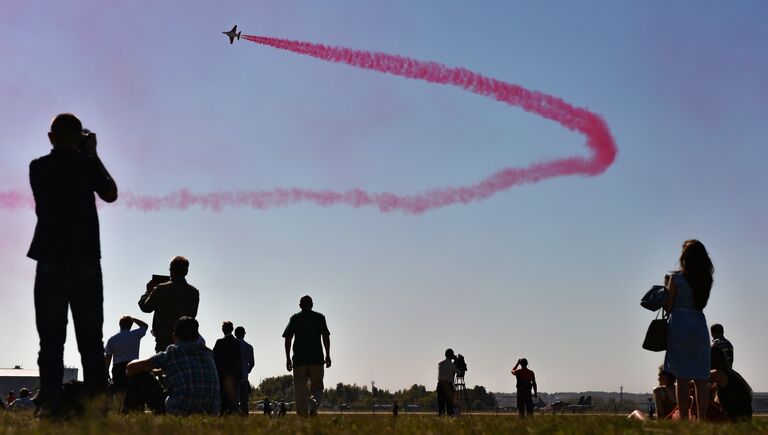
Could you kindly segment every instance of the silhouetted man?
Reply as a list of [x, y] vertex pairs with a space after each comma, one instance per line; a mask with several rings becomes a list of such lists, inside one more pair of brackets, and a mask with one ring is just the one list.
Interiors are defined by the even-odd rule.
[[268, 397], [266, 397], [263, 401], [263, 414], [271, 418], [272, 414], [273, 407], [272, 403]]
[[[173, 335], [174, 345], [169, 345], [167, 349], [147, 359], [131, 361], [126, 368], [129, 380], [126, 404], [133, 404], [130, 409], [143, 410], [144, 401], [150, 404], [150, 408], [155, 408], [152, 404], [157, 402], [157, 389], [151, 386], [159, 387], [156, 380], [148, 373], [158, 367], [164, 371], [168, 397], [165, 401], [165, 410], [171, 414], [182, 415], [197, 414], [218, 415], [220, 411], [220, 391], [218, 375], [212, 352], [198, 342], [198, 323], [194, 318], [184, 316], [175, 323]], [[134, 404], [139, 404], [141, 408], [136, 408]]]
[[438, 364], [438, 382], [436, 387], [438, 406], [438, 414], [451, 416], [454, 415], [455, 392], [454, 387], [454, 383], [455, 375], [460, 372], [453, 361], [456, 357], [453, 350], [449, 348], [445, 352], [445, 359]]
[[248, 343], [244, 339], [246, 332], [243, 326], [238, 326], [233, 333], [240, 343], [241, 363], [242, 374], [239, 389], [239, 396], [240, 410], [243, 415], [248, 415], [249, 411], [249, 395], [251, 391], [251, 387], [248, 377], [254, 366], [254, 354], [253, 347]]
[[[523, 358], [518, 360], [511, 372], [516, 378], [517, 402], [517, 406], [520, 418], [525, 418], [526, 414], [533, 417], [533, 399], [537, 397], [537, 386], [534, 372], [527, 368], [528, 364], [527, 359]], [[533, 395], [531, 395], [531, 389], [533, 389]]]
[[653, 398], [648, 398], [647, 410], [649, 415], [649, 418], [653, 420], [655, 415], [656, 409], [656, 407]]
[[733, 346], [729, 340], [724, 337], [724, 327], [720, 324], [713, 324], [710, 329], [712, 338], [712, 344], [722, 350], [729, 365], [729, 368], [732, 368], [734, 359], [734, 351]]
[[94, 192], [105, 202], [111, 203], [117, 200], [117, 186], [98, 156], [96, 135], [82, 129], [82, 123], [75, 115], [66, 113], [54, 117], [48, 136], [53, 148], [50, 154], [34, 160], [30, 163], [29, 176], [35, 203], [37, 222], [28, 257], [37, 261], [37, 265], [34, 293], [36, 323], [40, 341], [38, 363], [40, 370], [40, 392], [38, 399], [53, 415], [61, 410], [64, 344], [66, 339], [67, 311], [71, 308], [86, 389], [93, 394], [106, 391], [107, 375], [103, 357], [102, 329], [103, 325], [103, 288], [100, 261], [101, 256], [98, 218]]
[[[105, 356], [105, 364], [108, 369], [112, 362], [112, 367], [113, 393], [124, 391], [127, 385], [126, 367], [129, 362], [139, 357], [140, 345], [140, 341], [145, 335], [148, 329], [147, 323], [127, 315], [121, 318], [119, 322], [120, 331], [108, 340], [104, 350]], [[134, 330], [130, 330], [134, 323], [139, 327]]]
[[228, 321], [224, 321], [222, 325], [223, 338], [217, 340], [213, 349], [214, 356], [219, 378], [222, 399], [221, 408], [222, 414], [229, 414], [237, 410], [239, 386], [242, 374], [240, 343], [232, 334], [234, 328], [232, 322]]
[[[300, 416], [316, 415], [318, 406], [322, 402], [324, 369], [331, 366], [330, 347], [330, 333], [327, 326], [325, 316], [312, 310], [313, 302], [311, 296], [305, 295], [300, 300], [301, 311], [292, 316], [283, 334], [285, 341], [286, 367], [289, 372], [293, 370], [294, 378], [295, 404], [296, 413]], [[294, 338], [293, 347], [293, 359], [290, 354], [292, 342]], [[310, 393], [312, 397], [311, 409], [308, 409], [310, 402]], [[325, 350], [325, 359], [321, 345], [321, 340]]]
[[142, 311], [148, 313], [154, 312], [152, 326], [152, 332], [156, 341], [155, 352], [164, 351], [173, 342], [172, 335], [175, 324], [178, 319], [184, 316], [196, 318], [199, 304], [199, 290], [187, 283], [186, 278], [189, 268], [189, 262], [185, 257], [177, 256], [170, 261], [170, 280], [159, 284], [156, 278], [147, 283], [147, 292], [139, 299], [139, 306]]

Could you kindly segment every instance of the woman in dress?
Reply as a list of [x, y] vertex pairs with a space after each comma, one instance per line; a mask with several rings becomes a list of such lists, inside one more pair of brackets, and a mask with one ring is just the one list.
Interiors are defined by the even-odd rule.
[[665, 357], [664, 371], [674, 375], [677, 379], [676, 394], [682, 420], [688, 420], [690, 404], [688, 387], [690, 381], [694, 381], [698, 414], [702, 420], [707, 415], [708, 397], [708, 381], [710, 377], [710, 348], [708, 327], [703, 311], [708, 301], [713, 281], [714, 267], [704, 245], [699, 240], [689, 240], [684, 243], [679, 262], [681, 267], [670, 275], [669, 294], [664, 308], [670, 313], [667, 330], [667, 349]]

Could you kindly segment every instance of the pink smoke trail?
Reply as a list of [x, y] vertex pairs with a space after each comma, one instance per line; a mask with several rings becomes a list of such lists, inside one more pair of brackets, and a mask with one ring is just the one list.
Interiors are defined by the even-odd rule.
[[0, 191], [0, 210], [11, 210], [24, 208], [33, 209], [34, 207], [34, 200], [30, 194], [20, 191], [13, 190], [9, 191]]
[[[476, 184], [460, 187], [442, 187], [411, 195], [399, 195], [392, 193], [370, 193], [361, 189], [351, 189], [343, 192], [296, 188], [276, 188], [269, 190], [226, 192], [194, 193], [184, 189], [162, 196], [123, 194], [120, 202], [128, 207], [146, 211], [169, 209], [186, 209], [197, 206], [218, 211], [226, 207], [248, 207], [256, 209], [266, 209], [308, 201], [323, 206], [343, 204], [355, 207], [376, 206], [382, 212], [403, 211], [407, 213], [416, 214], [458, 203], [466, 203], [486, 199], [495, 194], [521, 184], [537, 182], [548, 178], [571, 175], [595, 176], [604, 172], [615, 160], [617, 150], [607, 125], [600, 116], [585, 109], [576, 107], [559, 98], [482, 75], [463, 68], [450, 67], [434, 62], [417, 60], [397, 55], [327, 46], [320, 44], [243, 34], [242, 38], [253, 42], [335, 63], [342, 63], [361, 68], [434, 83], [455, 86], [476, 94], [486, 96], [554, 121], [570, 130], [579, 132], [587, 138], [586, 145], [590, 152], [589, 157], [569, 157], [538, 163], [522, 168], [503, 168]], [[29, 206], [29, 200], [15, 192], [0, 192], [0, 208], [14, 208]]]

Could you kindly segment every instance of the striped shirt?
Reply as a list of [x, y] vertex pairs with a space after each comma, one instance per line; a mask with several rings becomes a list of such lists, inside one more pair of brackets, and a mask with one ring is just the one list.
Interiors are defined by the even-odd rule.
[[715, 346], [719, 347], [723, 352], [728, 363], [730, 368], [732, 368], [734, 359], [734, 355], [733, 346], [730, 341], [723, 336], [719, 336], [721, 337], [714, 338], [712, 342], [714, 347]]

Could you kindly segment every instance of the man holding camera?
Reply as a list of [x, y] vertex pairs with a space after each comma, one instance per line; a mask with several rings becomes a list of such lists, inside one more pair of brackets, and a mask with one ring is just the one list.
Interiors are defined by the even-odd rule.
[[85, 387], [94, 395], [106, 391], [107, 375], [103, 357], [102, 329], [103, 325], [103, 289], [100, 257], [99, 224], [94, 192], [104, 201], [110, 203], [116, 201], [118, 193], [116, 184], [97, 155], [96, 134], [83, 129], [81, 121], [73, 114], [66, 113], [56, 116], [52, 122], [48, 136], [53, 148], [49, 154], [30, 162], [30, 183], [34, 197], [37, 222], [28, 257], [37, 261], [34, 295], [36, 322], [40, 343], [38, 362], [40, 373], [40, 392], [38, 399], [49, 412], [54, 414], [62, 410], [63, 353], [66, 336], [68, 308], [71, 308], [78, 347], [81, 354]]
[[146, 284], [146, 291], [140, 298], [138, 304], [140, 309], [146, 313], [153, 313], [152, 332], [156, 343], [155, 348], [156, 352], [162, 352], [173, 343], [173, 333], [175, 325], [179, 318], [186, 316], [196, 318], [199, 305], [199, 290], [185, 281], [189, 270], [189, 260], [182, 256], [176, 256], [171, 260], [169, 268], [170, 277], [166, 276], [153, 275], [152, 279]]

